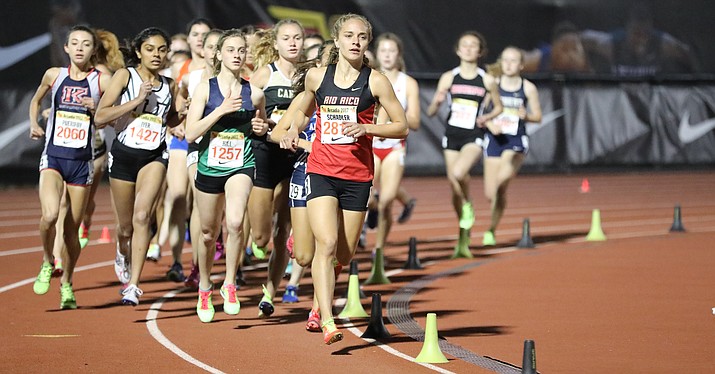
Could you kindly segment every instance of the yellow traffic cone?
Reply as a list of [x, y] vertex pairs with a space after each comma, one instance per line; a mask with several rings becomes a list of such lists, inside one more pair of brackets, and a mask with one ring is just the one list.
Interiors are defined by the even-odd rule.
[[424, 343], [421, 351], [415, 359], [416, 362], [427, 363], [446, 363], [450, 361], [443, 355], [439, 346], [437, 328], [436, 317], [436, 313], [428, 313], [426, 321]]
[[470, 233], [470, 229], [460, 229], [458, 242], [454, 249], [451, 259], [462, 258], [474, 258], [470, 251], [469, 245], [471, 241]]
[[363, 318], [368, 317], [368, 315], [361, 304], [359, 290], [359, 280], [358, 275], [354, 274], [349, 276], [348, 291], [348, 295], [346, 303], [343, 310], [338, 316], [340, 318]]
[[375, 255], [371, 272], [371, 274], [368, 279], [364, 283], [365, 285], [374, 284], [390, 284], [391, 282], [388, 278], [385, 273], [384, 266], [384, 259], [383, 252], [382, 248], [375, 248]]
[[600, 209], [594, 209], [592, 215], [592, 219], [591, 228], [586, 238], [586, 241], [605, 241], [606, 237], [601, 227]]

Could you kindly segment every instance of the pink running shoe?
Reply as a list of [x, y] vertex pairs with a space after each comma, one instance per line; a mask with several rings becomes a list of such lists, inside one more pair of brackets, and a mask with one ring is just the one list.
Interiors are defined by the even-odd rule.
[[319, 311], [311, 309], [308, 318], [306, 325], [306, 330], [312, 332], [321, 332], [322, 330], [320, 324], [320, 315]]
[[217, 261], [223, 258], [225, 258], [225, 249], [222, 237], [220, 235], [216, 241], [216, 249], [214, 257], [214, 261]]
[[52, 277], [54, 278], [58, 278], [62, 276], [63, 274], [63, 267], [62, 260], [58, 258], [54, 258], [54, 268], [52, 273]]
[[186, 287], [192, 290], [198, 290], [199, 284], [199, 269], [197, 265], [193, 263], [191, 271], [188, 277], [185, 278], [184, 283], [185, 287]]
[[293, 259], [295, 258], [294, 249], [294, 238], [292, 232], [291, 234], [287, 240], [286, 245], [286, 247], [290, 255], [290, 258]]

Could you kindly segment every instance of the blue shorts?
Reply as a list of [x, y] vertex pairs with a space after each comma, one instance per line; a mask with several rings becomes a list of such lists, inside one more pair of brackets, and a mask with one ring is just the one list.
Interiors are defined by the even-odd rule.
[[51, 169], [57, 171], [65, 182], [69, 185], [84, 186], [88, 186], [92, 184], [94, 173], [94, 165], [93, 160], [78, 160], [66, 159], [45, 155], [41, 156], [39, 170]]
[[306, 168], [306, 162], [297, 162], [290, 181], [289, 190], [289, 204], [290, 208], [303, 208], [307, 206], [306, 201], [307, 194], [306, 185], [307, 181]]
[[185, 139], [179, 139], [176, 137], [172, 136], [168, 147], [169, 150], [180, 150], [187, 151], [189, 146], [187, 141]]
[[484, 153], [485, 157], [500, 157], [505, 150], [511, 150], [518, 153], [527, 153], [529, 148], [529, 139], [527, 135], [507, 135], [501, 134], [496, 136], [489, 133], [487, 133], [484, 140]]

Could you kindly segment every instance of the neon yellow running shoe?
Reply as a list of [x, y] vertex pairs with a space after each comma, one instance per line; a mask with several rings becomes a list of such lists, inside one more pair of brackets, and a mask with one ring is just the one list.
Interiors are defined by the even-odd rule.
[[272, 297], [269, 294], [269, 292], [265, 286], [266, 285], [262, 285], [264, 295], [261, 300], [259, 304], [259, 309], [258, 318], [267, 318], [271, 316], [274, 312], [274, 306], [272, 301]]
[[471, 203], [469, 202], [463, 204], [459, 222], [459, 227], [466, 230], [471, 228], [473, 226], [475, 218], [474, 215], [474, 211]]
[[469, 230], [460, 229], [459, 237], [457, 245], [454, 248], [454, 252], [451, 257], [451, 259], [462, 258], [473, 258], [469, 247], [471, 242]]
[[206, 291], [199, 289], [199, 294], [197, 306], [196, 310], [200, 320], [205, 323], [210, 323], [213, 319], [215, 312], [212, 302], [212, 293], [213, 285], [210, 290]]
[[256, 243], [252, 241], [252, 251], [254, 256], [259, 259], [265, 259], [267, 251], [267, 249], [262, 247], [258, 247]]
[[86, 247], [89, 241], [89, 229], [82, 223], [79, 228], [78, 233], [80, 248], [82, 249]]
[[493, 232], [491, 231], [485, 231], [483, 236], [483, 240], [482, 242], [483, 246], [495, 246], [496, 244], [495, 236]]
[[73, 291], [71, 283], [61, 284], [60, 290], [61, 298], [60, 309], [77, 309], [76, 300]]
[[225, 313], [231, 315], [237, 315], [240, 310], [240, 303], [237, 297], [236, 292], [236, 288], [235, 284], [223, 284], [220, 290], [220, 294], [224, 300], [223, 307]]
[[35, 281], [33, 286], [33, 290], [35, 294], [42, 295], [47, 293], [50, 287], [50, 281], [52, 276], [53, 268], [52, 264], [48, 262], [43, 262], [41, 269]]

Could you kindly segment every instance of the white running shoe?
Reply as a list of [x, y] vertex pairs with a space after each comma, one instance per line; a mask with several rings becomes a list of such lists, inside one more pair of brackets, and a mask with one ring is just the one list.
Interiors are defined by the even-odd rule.
[[121, 254], [117, 246], [116, 256], [115, 258], [114, 269], [118, 279], [121, 283], [125, 284], [129, 283], [131, 276], [131, 271], [128, 260], [125, 256]]
[[150, 245], [148, 249], [146, 259], [153, 262], [158, 262], [161, 258], [161, 247], [157, 244], [150, 244]]
[[122, 303], [126, 305], [130, 305], [134, 306], [138, 305], [139, 301], [139, 297], [143, 295], [143, 291], [133, 284], [130, 284], [122, 293], [123, 297], [122, 298]]

